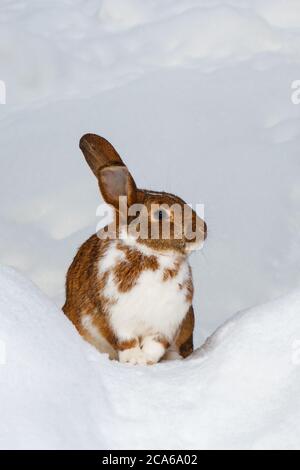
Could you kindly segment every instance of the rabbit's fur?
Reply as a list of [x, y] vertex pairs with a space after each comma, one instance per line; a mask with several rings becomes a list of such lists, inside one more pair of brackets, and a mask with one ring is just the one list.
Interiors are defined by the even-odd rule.
[[[200, 236], [195, 240], [187, 240], [183, 231], [183, 225], [178, 227], [183, 235], [179, 238], [171, 235], [168, 239], [148, 237], [141, 239], [126, 230], [131, 219], [129, 215], [122, 219], [118, 203], [120, 196], [126, 196], [128, 207], [138, 203], [142, 204], [149, 210], [147, 214], [153, 223], [152, 207], [176, 204], [183, 206], [185, 202], [174, 195], [138, 189], [131, 175], [118, 154], [111, 144], [101, 137], [88, 133], [80, 140], [80, 147], [88, 163], [98, 180], [101, 192], [106, 202], [115, 208], [115, 217], [116, 237], [106, 239], [102, 236], [109, 228], [108, 226], [85, 242], [79, 250], [67, 274], [66, 301], [63, 311], [74, 324], [81, 335], [99, 350], [109, 354], [110, 358], [134, 364], [154, 364], [164, 358], [168, 359], [186, 357], [193, 352], [194, 314], [192, 304], [194, 290], [191, 270], [188, 260], [188, 254], [206, 238], [206, 224], [193, 212], [191, 228], [197, 225]], [[159, 230], [160, 219], [154, 221]]]

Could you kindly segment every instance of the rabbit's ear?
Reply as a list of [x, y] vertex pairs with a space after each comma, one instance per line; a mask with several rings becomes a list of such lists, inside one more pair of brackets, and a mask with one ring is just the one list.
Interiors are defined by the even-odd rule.
[[94, 174], [98, 177], [99, 171], [102, 167], [112, 164], [123, 164], [122, 160], [117, 152], [111, 144], [104, 138], [94, 134], [86, 134], [81, 138], [79, 146], [82, 151], [87, 162]]
[[107, 203], [114, 206], [119, 211], [119, 198], [123, 196], [127, 196], [127, 202], [128, 206], [129, 206], [135, 203], [137, 198], [137, 190], [136, 185], [126, 166], [117, 165], [113, 165], [102, 168], [97, 175], [102, 196]]

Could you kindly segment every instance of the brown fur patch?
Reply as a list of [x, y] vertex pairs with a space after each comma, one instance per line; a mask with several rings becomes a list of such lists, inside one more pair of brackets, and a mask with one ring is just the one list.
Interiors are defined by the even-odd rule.
[[137, 339], [133, 339], [131, 340], [120, 342], [118, 342], [116, 346], [119, 351], [123, 351], [129, 349], [131, 349], [135, 347], [139, 344]]
[[170, 345], [169, 341], [165, 338], [161, 336], [158, 336], [156, 340], [158, 342], [166, 349], [168, 349]]
[[166, 281], [170, 280], [174, 278], [178, 275], [179, 270], [181, 266], [182, 262], [179, 258], [175, 262], [173, 267], [171, 268], [166, 268], [164, 271], [163, 276], [163, 280]]
[[186, 287], [186, 299], [187, 303], [191, 304], [193, 300], [194, 293], [194, 289], [193, 282], [191, 277], [190, 276], [186, 282], [185, 289]]
[[188, 312], [181, 325], [175, 342], [181, 356], [185, 358], [190, 355], [193, 351], [193, 333], [195, 320], [194, 319], [194, 311], [192, 305]]
[[107, 299], [103, 294], [103, 290], [107, 281], [107, 273], [100, 277], [98, 275], [98, 263], [105, 254], [111, 242], [108, 240], [101, 240], [94, 234], [87, 242], [82, 245], [69, 269], [67, 276], [66, 290], [67, 298], [63, 311], [73, 323], [81, 335], [89, 341], [90, 341], [88, 332], [83, 327], [81, 321], [83, 312], [91, 316], [94, 326], [98, 328], [103, 337], [112, 345], [116, 345], [116, 338], [110, 327], [106, 314], [109, 305], [114, 299]]
[[193, 344], [193, 336], [191, 335], [186, 342], [181, 345], [180, 350], [180, 354], [184, 359], [192, 354], [194, 349]]
[[125, 253], [126, 259], [119, 262], [115, 267], [113, 271], [114, 273], [114, 279], [120, 292], [127, 292], [133, 288], [136, 284], [142, 272], [146, 270], [156, 271], [159, 267], [158, 260], [156, 256], [147, 256], [135, 249], [130, 248], [118, 243], [117, 248], [121, 250]]

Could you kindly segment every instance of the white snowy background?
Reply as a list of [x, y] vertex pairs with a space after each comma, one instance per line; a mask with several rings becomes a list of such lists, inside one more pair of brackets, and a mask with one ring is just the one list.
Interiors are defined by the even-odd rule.
[[[44, 291], [44, 295], [16, 272], [3, 266], [0, 275], [0, 448], [144, 448], [300, 448], [300, 293], [300, 187], [299, 183], [300, 105], [292, 104], [292, 83], [300, 78], [300, 1], [294, 0], [0, 0], [0, 79], [6, 82], [6, 105], [0, 105], [0, 263], [17, 269]], [[109, 139], [125, 159], [139, 186], [176, 193], [191, 204], [203, 203], [210, 234], [205, 249], [192, 257], [196, 290], [196, 343], [197, 347], [234, 313], [290, 294], [283, 299], [239, 314], [214, 335], [208, 346], [189, 361], [160, 364], [152, 368], [130, 368], [109, 362], [83, 342], [59, 310], [64, 300], [64, 275], [78, 247], [97, 227], [96, 209], [101, 200], [97, 185], [78, 148], [79, 137], [86, 132], [95, 132]]]

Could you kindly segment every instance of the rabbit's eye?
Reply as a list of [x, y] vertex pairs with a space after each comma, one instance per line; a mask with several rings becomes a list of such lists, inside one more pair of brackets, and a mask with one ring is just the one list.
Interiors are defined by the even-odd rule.
[[167, 211], [163, 209], [158, 209], [160, 210], [156, 210], [153, 215], [154, 219], [159, 221], [166, 220], [169, 218], [169, 215]]

